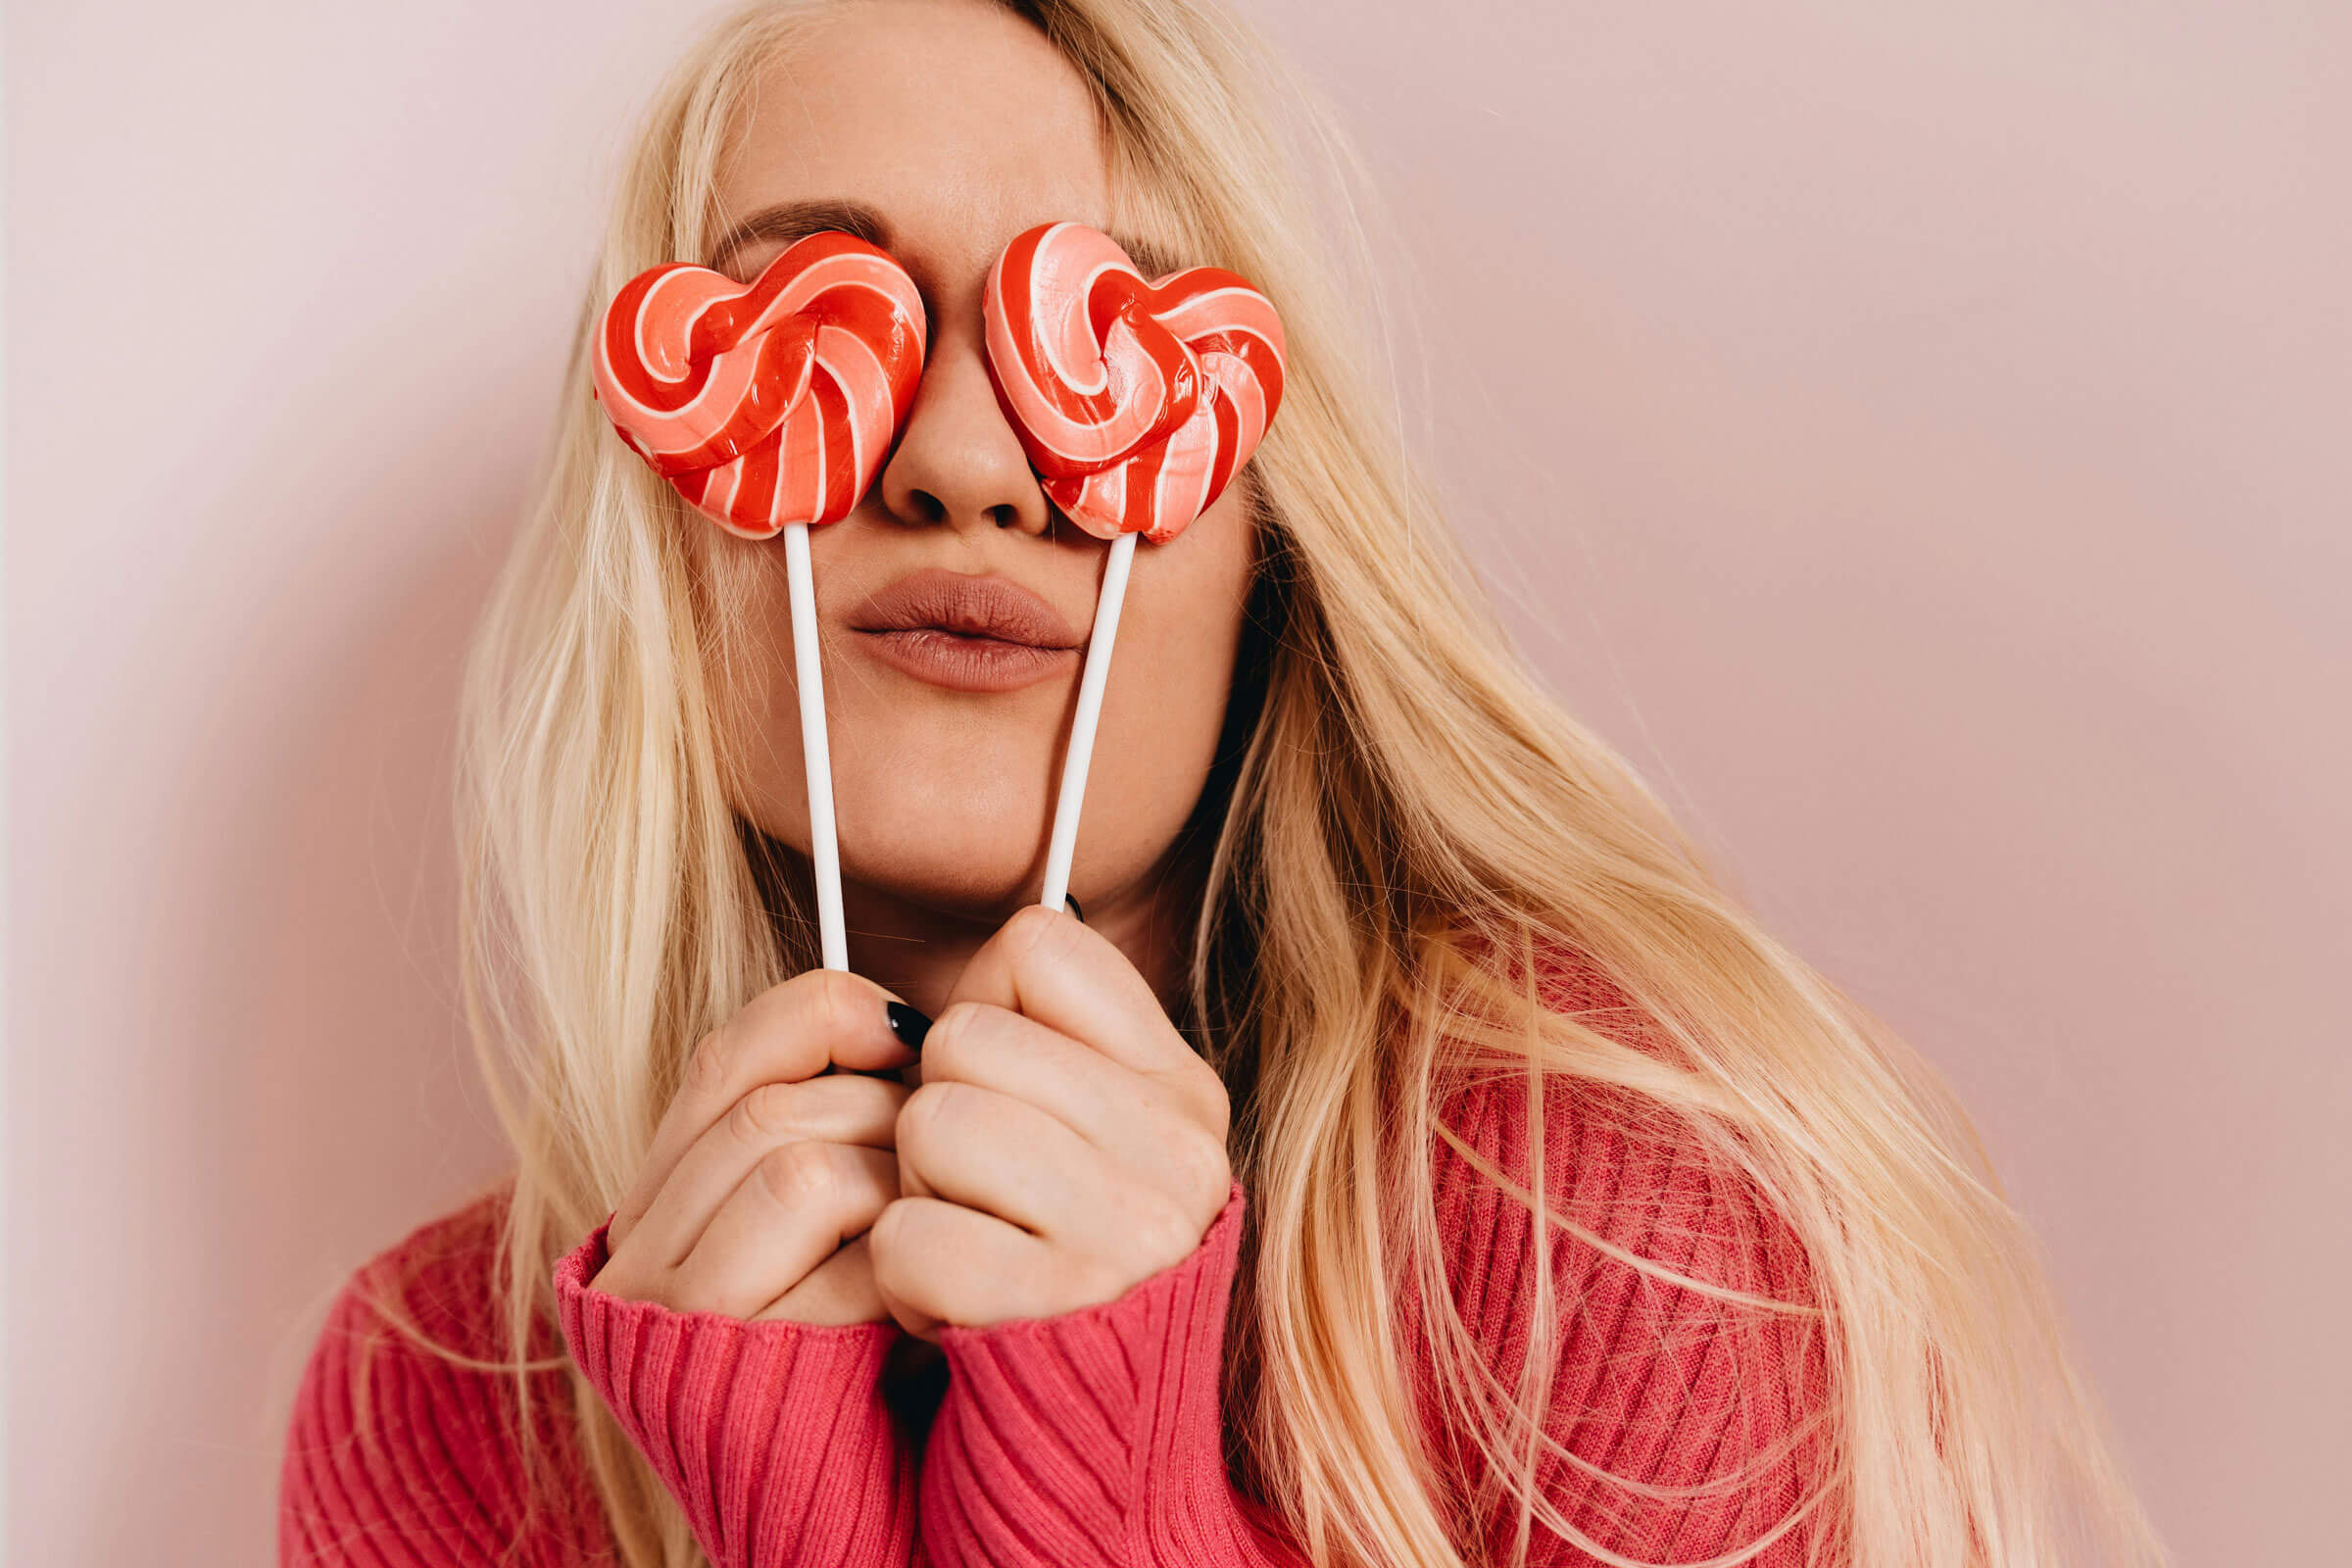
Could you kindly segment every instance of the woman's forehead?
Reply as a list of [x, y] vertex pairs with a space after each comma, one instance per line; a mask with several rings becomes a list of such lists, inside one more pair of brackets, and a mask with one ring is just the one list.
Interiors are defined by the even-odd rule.
[[1103, 135], [1091, 94], [1075, 69], [1030, 24], [982, 0], [886, 0], [845, 12], [763, 67], [715, 175], [721, 220], [709, 238], [707, 263], [760, 265], [799, 231], [861, 223], [807, 223], [832, 206], [858, 210], [884, 231], [863, 236], [892, 250], [904, 265], [949, 278], [978, 279], [1010, 237], [1036, 223], [1070, 219], [1110, 228], [1116, 221]]

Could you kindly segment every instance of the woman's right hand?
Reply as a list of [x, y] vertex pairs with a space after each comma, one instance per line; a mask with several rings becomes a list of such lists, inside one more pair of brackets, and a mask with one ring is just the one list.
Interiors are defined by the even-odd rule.
[[637, 1177], [608, 1228], [608, 1260], [589, 1285], [611, 1295], [737, 1317], [839, 1325], [891, 1318], [874, 1286], [865, 1232], [899, 1194], [894, 1122], [911, 1089], [895, 1078], [873, 1076], [920, 1059], [891, 1029], [884, 1007], [895, 998], [870, 982], [839, 970], [811, 970], [765, 990], [699, 1043]]

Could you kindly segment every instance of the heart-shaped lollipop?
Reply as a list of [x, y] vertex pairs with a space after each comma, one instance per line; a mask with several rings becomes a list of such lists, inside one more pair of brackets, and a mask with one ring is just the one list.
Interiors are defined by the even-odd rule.
[[1067, 221], [1038, 225], [1011, 240], [991, 270], [983, 293], [989, 366], [999, 401], [1049, 495], [1084, 529], [1106, 540], [1137, 533], [1156, 543], [1172, 538], [1212, 504], [1257, 446], [1282, 398], [1284, 334], [1272, 303], [1248, 281], [1223, 269], [1195, 266], [1148, 283], [1116, 241], [1087, 225]]
[[791, 244], [748, 285], [692, 263], [662, 263], [635, 276], [615, 294], [595, 334], [593, 391], [624, 443], [705, 514], [745, 539], [784, 538], [822, 962], [847, 969], [846, 933], [807, 528], [846, 517], [867, 490], [910, 413], [926, 346], [926, 318], [916, 285], [888, 253], [853, 235], [828, 229]]
[[926, 318], [913, 280], [888, 253], [847, 233], [828, 229], [789, 246], [748, 286], [710, 269], [683, 263], [662, 264], [638, 274], [615, 295], [596, 335], [594, 392], [625, 443], [703, 513], [738, 536], [766, 539], [792, 522], [822, 524], [846, 516], [868, 488], [911, 409], [926, 345]]
[[1046, 858], [1041, 903], [1063, 908], [1094, 741], [1136, 540], [1170, 541], [1211, 505], [1257, 447], [1283, 397], [1285, 345], [1281, 322], [1270, 301], [1247, 280], [1222, 269], [1197, 266], [1147, 283], [1118, 243], [1088, 225], [1067, 221], [1039, 225], [1015, 237], [994, 263], [983, 291], [988, 365], [998, 400], [1049, 496], [1084, 530], [1110, 541], [1072, 722]]

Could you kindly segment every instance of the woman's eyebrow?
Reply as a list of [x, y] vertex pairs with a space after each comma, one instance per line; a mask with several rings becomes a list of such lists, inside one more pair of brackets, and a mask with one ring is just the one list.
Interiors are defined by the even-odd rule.
[[842, 230], [880, 248], [889, 249], [890, 225], [877, 210], [859, 201], [837, 199], [786, 201], [758, 210], [732, 226], [712, 251], [707, 267], [723, 272], [736, 253], [749, 245], [771, 240], [790, 241], [828, 229]]

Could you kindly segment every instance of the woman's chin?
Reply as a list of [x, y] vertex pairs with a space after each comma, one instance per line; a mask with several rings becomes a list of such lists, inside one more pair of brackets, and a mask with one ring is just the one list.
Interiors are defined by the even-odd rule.
[[951, 821], [918, 842], [844, 838], [841, 854], [846, 900], [867, 907], [872, 918], [888, 918], [884, 906], [896, 904], [990, 924], [1000, 923], [1026, 903], [1034, 902], [1043, 878], [1044, 835], [961, 830]]
[[837, 760], [835, 792], [843, 878], [872, 892], [878, 902], [897, 901], [978, 920], [1010, 912], [1033, 899], [1041, 882], [1048, 828], [1047, 760], [1000, 735], [979, 737], [979, 744], [905, 748], [889, 755], [921, 759], [915, 765], [870, 766], [866, 755], [846, 766]]

